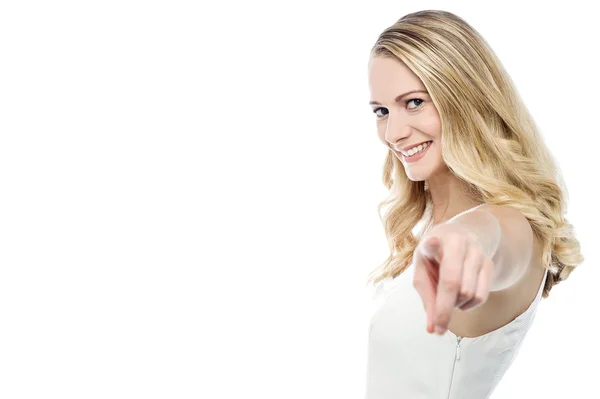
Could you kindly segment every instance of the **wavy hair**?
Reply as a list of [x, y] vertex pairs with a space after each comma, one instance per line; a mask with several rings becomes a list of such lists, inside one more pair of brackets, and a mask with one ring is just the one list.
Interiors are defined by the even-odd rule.
[[[545, 299], [554, 285], [567, 278], [574, 268], [584, 260], [572, 226], [565, 217], [567, 191], [560, 171], [512, 81], [492, 49], [479, 33], [460, 17], [445, 11], [427, 10], [408, 14], [381, 33], [371, 51], [370, 57], [382, 56], [394, 58], [401, 61], [421, 79], [438, 111], [442, 126], [441, 147], [444, 161], [452, 174], [465, 183], [466, 195], [474, 201], [514, 207], [527, 218], [542, 247], [542, 262], [549, 271], [543, 291]], [[369, 282], [375, 283], [387, 277], [394, 277], [403, 272], [412, 261], [413, 254], [426, 229], [433, 224], [432, 203], [426, 181], [413, 182], [407, 176], [401, 163], [390, 149], [384, 164], [383, 182], [388, 191], [388, 197], [378, 205], [379, 216], [382, 221], [390, 250], [389, 257], [369, 274]], [[421, 231], [414, 231], [420, 221], [424, 223]]]

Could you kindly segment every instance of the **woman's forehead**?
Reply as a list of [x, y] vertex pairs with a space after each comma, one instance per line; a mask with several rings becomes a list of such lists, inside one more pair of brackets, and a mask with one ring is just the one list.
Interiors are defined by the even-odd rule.
[[[371, 92], [375, 95], [386, 97], [391, 97], [391, 99], [381, 99], [385, 101], [390, 100], [403, 93], [416, 90], [427, 91], [419, 77], [413, 72], [401, 61], [388, 57], [376, 57], [371, 60], [369, 68], [369, 83]], [[373, 98], [374, 101], [379, 101], [380, 99]]]

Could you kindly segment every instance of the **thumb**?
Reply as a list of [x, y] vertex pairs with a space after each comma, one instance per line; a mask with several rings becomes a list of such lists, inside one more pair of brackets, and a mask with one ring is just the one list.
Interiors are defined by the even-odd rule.
[[428, 237], [423, 243], [422, 248], [422, 252], [424, 256], [430, 259], [434, 260], [439, 263], [441, 260], [441, 242], [439, 238], [435, 237]]

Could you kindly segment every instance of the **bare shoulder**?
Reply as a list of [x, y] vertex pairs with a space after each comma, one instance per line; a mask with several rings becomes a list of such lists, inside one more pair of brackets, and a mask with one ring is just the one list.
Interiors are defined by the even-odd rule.
[[527, 310], [535, 298], [541, 285], [545, 270], [542, 264], [541, 255], [541, 246], [535, 237], [530, 264], [524, 276], [515, 284], [503, 290], [490, 293], [487, 301], [481, 306], [470, 311], [454, 310], [449, 327], [451, 331], [460, 336], [467, 337], [475, 337], [483, 335], [495, 330], [509, 323]]
[[545, 269], [542, 264], [541, 245], [535, 236], [527, 219], [516, 209], [507, 206], [485, 205], [475, 211], [492, 213], [498, 220], [502, 229], [502, 241], [499, 250], [493, 260], [495, 264], [503, 261], [505, 267], [510, 267], [510, 262], [526, 262], [527, 266], [524, 274], [516, 283], [511, 286], [499, 291], [490, 292], [488, 299], [483, 305], [471, 311], [463, 311], [455, 309], [452, 316], [450, 329], [458, 335], [465, 337], [476, 337], [490, 332], [506, 325], [528, 309], [535, 298], [541, 285]]
[[525, 224], [529, 225], [528, 221], [522, 213], [517, 209], [513, 207], [505, 205], [485, 204], [476, 209], [476, 211], [481, 211], [490, 213], [497, 217], [499, 220], [510, 223], [517, 223], [521, 228], [525, 227]]
[[496, 267], [507, 271], [516, 267], [521, 267], [530, 263], [532, 255], [534, 243], [534, 235], [530, 224], [526, 217], [517, 209], [509, 206], [503, 206], [487, 204], [477, 209], [478, 212], [486, 212], [492, 214], [498, 220], [501, 230], [501, 240], [498, 248], [492, 260]]

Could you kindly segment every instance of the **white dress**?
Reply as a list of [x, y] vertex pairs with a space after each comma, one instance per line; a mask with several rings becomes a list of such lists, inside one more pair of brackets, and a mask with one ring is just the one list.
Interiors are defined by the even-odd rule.
[[526, 311], [504, 326], [482, 336], [470, 338], [458, 337], [449, 330], [442, 336], [426, 333], [426, 314], [420, 297], [413, 285], [414, 268], [410, 265], [405, 271], [394, 279], [388, 278], [379, 282], [375, 289], [373, 300], [374, 311], [371, 316], [368, 339], [366, 399], [396, 399], [400, 398], [421, 399], [479, 399], [488, 398], [514, 359], [532, 322], [541, 297], [547, 273], [545, 273], [536, 297]]

